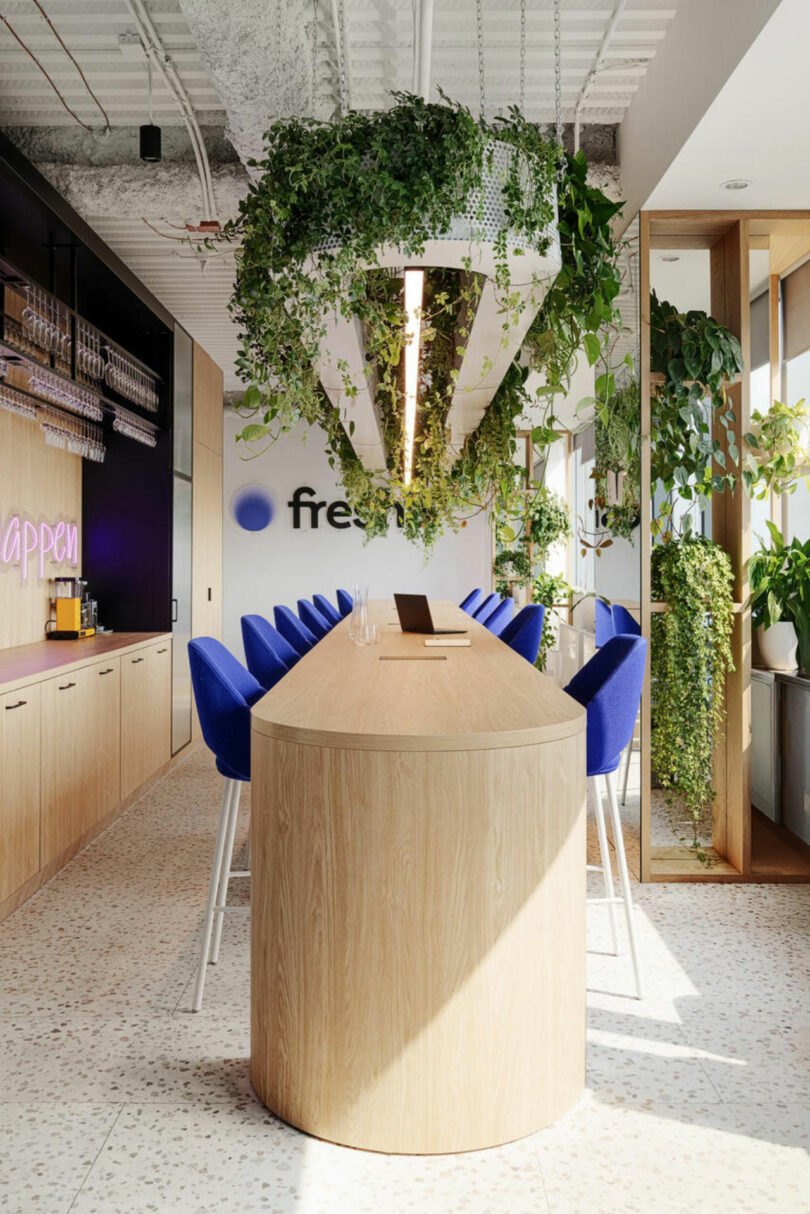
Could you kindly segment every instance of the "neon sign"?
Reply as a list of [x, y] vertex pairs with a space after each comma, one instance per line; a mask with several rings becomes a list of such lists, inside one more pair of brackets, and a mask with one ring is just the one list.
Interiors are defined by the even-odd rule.
[[52, 565], [68, 564], [74, 567], [78, 565], [78, 524], [61, 520], [49, 522], [44, 520], [36, 521], [24, 515], [13, 514], [0, 529], [0, 571], [14, 567], [18, 567], [21, 582], [26, 582], [30, 572], [36, 571], [36, 576], [41, 580], [45, 578], [46, 557]]

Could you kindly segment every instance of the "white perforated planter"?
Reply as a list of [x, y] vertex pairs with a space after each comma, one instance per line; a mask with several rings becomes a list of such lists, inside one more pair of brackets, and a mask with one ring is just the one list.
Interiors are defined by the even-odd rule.
[[[515, 149], [495, 143], [483, 187], [483, 208], [477, 196], [471, 199], [467, 211], [452, 221], [448, 231], [427, 242], [422, 256], [407, 256], [407, 267], [442, 267], [473, 271], [486, 279], [467, 343], [448, 418], [452, 444], [458, 451], [469, 433], [475, 430], [506, 372], [515, 357], [554, 277], [560, 270], [561, 260], [556, 218], [547, 231], [549, 245], [545, 253], [509, 240], [507, 256], [512, 293], [519, 297], [523, 308], [504, 331], [505, 314], [495, 288], [496, 259], [495, 241], [505, 222], [502, 188]], [[347, 421], [354, 421], [353, 445], [358, 456], [371, 471], [386, 467], [381, 430], [373, 400], [374, 388], [364, 350], [362, 327], [357, 321], [337, 315], [330, 317], [317, 368], [324, 389]], [[377, 265], [384, 268], [402, 268], [405, 263], [401, 249], [386, 245], [379, 252]], [[358, 395], [353, 397], [347, 394], [340, 363], [346, 365]], [[322, 248], [336, 248], [336, 244], [327, 241]]]

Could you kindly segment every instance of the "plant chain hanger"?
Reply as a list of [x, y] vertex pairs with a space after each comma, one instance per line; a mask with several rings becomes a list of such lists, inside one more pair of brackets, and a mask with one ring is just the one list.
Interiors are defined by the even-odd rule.
[[[242, 334], [239, 373], [249, 385], [241, 413], [254, 420], [236, 437], [252, 455], [295, 426], [320, 427], [347, 500], [371, 536], [385, 534], [396, 514], [405, 537], [428, 547], [446, 529], [457, 530], [474, 511], [486, 509], [514, 476], [515, 432], [531, 398], [524, 386], [529, 372], [545, 376], [544, 394], [563, 391], [578, 349], [609, 317], [617, 288], [610, 220], [619, 207], [587, 184], [586, 162], [569, 158], [513, 105], [488, 123], [482, 0], [476, 1], [480, 116], [446, 98], [429, 102], [432, 0], [414, 0], [414, 93], [394, 94], [392, 106], [374, 113], [351, 109], [345, 0], [332, 0], [341, 113], [331, 122], [295, 117], [274, 122], [265, 135], [265, 156], [256, 166], [256, 182], [229, 231], [241, 238], [231, 310]], [[520, 0], [520, 103], [526, 101], [526, 0]], [[557, 136], [562, 134], [559, 14], [556, 4], [555, 75]], [[418, 353], [409, 379], [398, 376], [407, 348]], [[421, 280], [417, 292], [399, 291], [408, 277]], [[550, 442], [548, 426], [536, 441]]]

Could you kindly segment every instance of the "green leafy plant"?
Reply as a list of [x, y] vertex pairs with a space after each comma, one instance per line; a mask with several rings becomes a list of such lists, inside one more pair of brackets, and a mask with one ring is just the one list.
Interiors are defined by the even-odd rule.
[[[456, 530], [496, 500], [513, 502], [520, 474], [514, 463], [517, 421], [530, 402], [525, 386], [529, 371], [543, 368], [560, 387], [584, 338], [589, 359], [598, 357], [600, 325], [612, 314], [619, 283], [610, 221], [619, 208], [587, 184], [584, 157], [568, 157], [515, 109], [491, 123], [475, 120], [467, 109], [445, 99], [438, 105], [396, 93], [392, 107], [380, 113], [351, 112], [332, 124], [294, 118], [273, 123], [265, 137], [265, 155], [252, 165], [257, 177], [225, 237], [241, 239], [231, 310], [243, 334], [238, 370], [248, 385], [241, 410], [247, 422], [237, 439], [255, 454], [297, 424], [322, 427], [331, 463], [368, 537], [384, 534], [396, 513], [404, 536], [429, 547], [445, 528]], [[506, 333], [526, 306], [510, 281], [509, 263], [516, 243], [545, 252], [551, 240], [558, 167], [562, 266], [547, 297], [545, 319], [531, 341], [535, 357], [517, 356], [480, 423], [458, 452], [451, 449], [446, 416], [481, 285], [473, 272], [427, 271], [421, 353], [422, 372], [412, 480], [404, 478], [401, 367], [405, 326], [400, 281], [378, 265], [379, 248], [396, 246], [405, 265], [478, 196], [495, 139], [515, 149], [500, 183], [506, 220], [495, 240], [495, 283]], [[337, 315], [363, 326], [386, 451], [386, 470], [378, 474], [365, 468], [352, 447], [353, 430], [323, 391], [315, 368], [331, 317]], [[555, 438], [551, 406], [532, 436], [541, 449]], [[340, 367], [347, 397], [358, 391], [347, 367]]]
[[495, 590], [502, 596], [510, 595], [514, 587], [524, 587], [530, 585], [532, 581], [532, 562], [526, 548], [502, 549], [496, 555], [493, 562], [493, 570], [495, 577]]
[[733, 668], [730, 642], [733, 621], [732, 576], [729, 557], [718, 545], [702, 536], [688, 536], [654, 546], [651, 565], [653, 599], [664, 600], [668, 609], [653, 616], [651, 642], [652, 723], [651, 732], [651, 764], [662, 787], [675, 828], [705, 862], [704, 844], [711, 831], [714, 791], [712, 787], [712, 750], [724, 722], [724, 679]]
[[772, 492], [778, 494], [793, 494], [802, 478], [810, 488], [810, 476], [806, 473], [810, 463], [810, 451], [803, 445], [801, 428], [806, 427], [810, 416], [810, 410], [802, 399], [793, 407], [774, 400], [766, 414], [754, 409], [751, 415], [752, 428], [744, 437], [746, 452], [742, 476], [747, 489], [757, 499], [764, 499]]
[[[744, 370], [740, 342], [727, 328], [702, 311], [690, 311], [684, 314], [652, 292], [650, 301], [651, 369], [663, 376], [663, 382], [655, 387], [651, 402], [650, 450], [652, 484], [660, 481], [668, 495], [674, 490], [682, 501], [697, 500], [702, 510], [708, 508], [709, 494], [735, 487], [740, 454], [734, 439], [735, 416], [727, 401], [726, 384]], [[666, 503], [656, 529], [665, 532], [673, 526], [671, 503]], [[727, 440], [724, 445], [713, 433], [713, 422], [725, 429]]]
[[542, 604], [545, 608], [544, 623], [536, 666], [541, 672], [546, 669], [548, 654], [554, 645], [555, 637], [555, 629], [550, 616], [555, 607], [570, 600], [573, 590], [564, 577], [541, 570], [535, 577], [532, 586], [532, 602]]
[[595, 483], [593, 505], [599, 513], [602, 525], [612, 536], [630, 539], [639, 522], [640, 508], [640, 396], [637, 383], [632, 381], [617, 390], [595, 413], [594, 422], [595, 459], [592, 476]]
[[772, 543], [753, 554], [748, 565], [750, 579], [752, 616], [755, 625], [768, 628], [782, 620], [793, 622], [797, 634], [799, 663], [803, 672], [810, 672], [810, 538], [803, 543], [795, 537], [790, 544], [786, 544], [780, 531], [772, 522], [767, 523]]

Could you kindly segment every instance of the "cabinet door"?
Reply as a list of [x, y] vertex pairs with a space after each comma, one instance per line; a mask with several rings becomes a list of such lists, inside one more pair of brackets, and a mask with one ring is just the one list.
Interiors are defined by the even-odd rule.
[[195, 440], [193, 490], [192, 632], [194, 636], [212, 636], [220, 640], [222, 622], [222, 458]]
[[120, 661], [116, 657], [42, 683], [42, 735], [41, 862], [43, 866], [68, 848], [118, 804], [120, 791]]
[[37, 872], [40, 866], [40, 685], [34, 685], [0, 696], [0, 903]]
[[121, 695], [121, 799], [128, 797], [168, 761], [171, 750], [171, 644], [167, 641], [143, 649], [122, 658]]

